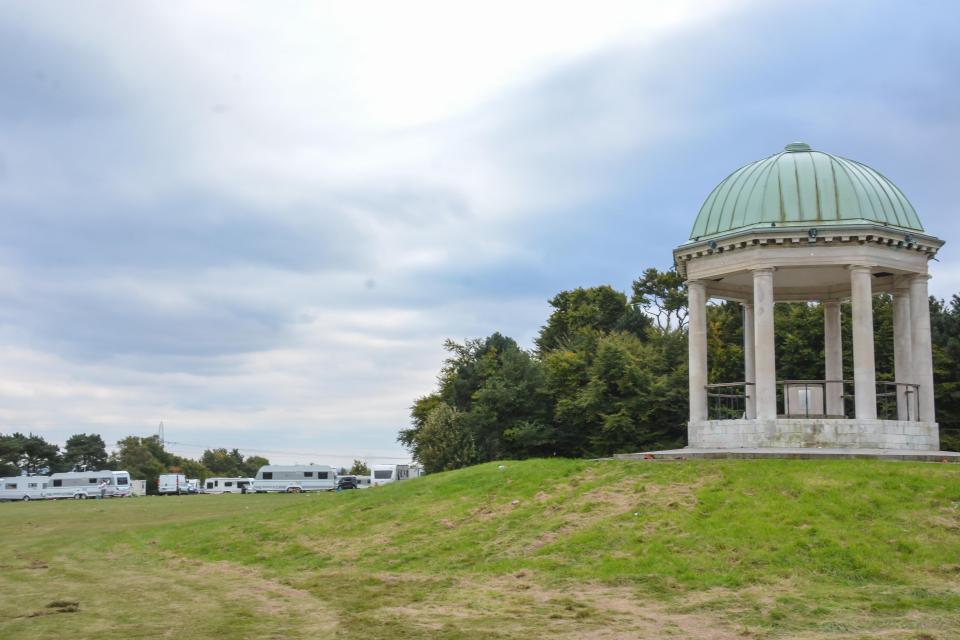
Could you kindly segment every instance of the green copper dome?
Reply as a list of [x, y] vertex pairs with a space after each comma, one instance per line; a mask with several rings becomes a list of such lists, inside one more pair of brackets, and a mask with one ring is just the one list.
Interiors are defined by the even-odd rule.
[[924, 230], [914, 209], [903, 193], [891, 182], [875, 170], [860, 163], [813, 150], [807, 144], [797, 142], [787, 145], [784, 151], [740, 168], [729, 176], [714, 189], [704, 203], [694, 224], [690, 240], [697, 240], [753, 228], [832, 225], [843, 224], [878, 224], [916, 231]]

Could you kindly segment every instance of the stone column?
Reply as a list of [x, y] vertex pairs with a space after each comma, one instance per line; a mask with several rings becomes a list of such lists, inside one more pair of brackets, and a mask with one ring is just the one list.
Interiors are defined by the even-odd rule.
[[854, 365], [855, 409], [856, 418], [860, 420], [873, 420], [877, 418], [872, 305], [872, 272], [869, 266], [853, 265], [849, 267], [851, 280], [852, 325]]
[[[841, 306], [839, 301], [829, 300], [821, 302], [824, 316], [824, 341], [825, 363], [825, 380], [841, 381], [843, 377], [842, 348], [841, 319]], [[826, 413], [831, 416], [844, 416], [843, 384], [839, 382], [825, 384], [825, 395]]]
[[[744, 381], [756, 383], [755, 366], [755, 359], [754, 310], [753, 304], [743, 303], [743, 338], [744, 360]], [[745, 389], [746, 398], [745, 405], [746, 419], [756, 419], [756, 390], [754, 385], [746, 384]]]
[[689, 418], [691, 423], [701, 422], [707, 419], [707, 403], [706, 386], [708, 378], [707, 367], [706, 306], [706, 287], [704, 283], [699, 281], [688, 281], [688, 335], [689, 401]]
[[910, 302], [911, 352], [914, 383], [919, 385], [919, 420], [926, 422], [935, 422], [935, 416], [930, 319], [929, 315], [928, 274], [917, 274], [910, 279]]
[[[894, 369], [895, 381], [899, 383], [914, 383], [911, 354], [912, 348], [911, 314], [909, 282], [897, 277], [893, 293]], [[918, 420], [917, 411], [918, 402], [915, 391], [906, 387], [898, 385], [896, 391], [898, 420]]]
[[774, 311], [773, 268], [753, 270], [754, 306], [755, 366], [756, 413], [759, 420], [773, 420], [777, 417], [775, 352], [774, 335]]

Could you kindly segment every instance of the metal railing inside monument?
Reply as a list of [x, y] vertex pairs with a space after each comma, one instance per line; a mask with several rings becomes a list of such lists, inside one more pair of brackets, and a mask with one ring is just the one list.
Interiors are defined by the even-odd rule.
[[[783, 418], [855, 418], [854, 380], [782, 380], [777, 382], [777, 415]], [[888, 381], [876, 381], [877, 419], [918, 421], [919, 388], [917, 384]], [[742, 419], [747, 417], [747, 397], [754, 394], [754, 383], [749, 382], [709, 383], [706, 388], [708, 404], [708, 420]]]
[[[777, 382], [778, 416], [790, 418], [856, 418], [854, 380], [783, 380]], [[914, 421], [918, 420], [918, 384], [887, 381], [876, 381], [877, 418], [883, 420], [902, 420]], [[898, 395], [903, 395], [903, 415], [900, 414]]]
[[742, 419], [746, 417], [747, 396], [754, 393], [754, 382], [732, 382], [730, 383], [716, 383], [706, 385], [708, 404], [708, 419], [715, 420]]

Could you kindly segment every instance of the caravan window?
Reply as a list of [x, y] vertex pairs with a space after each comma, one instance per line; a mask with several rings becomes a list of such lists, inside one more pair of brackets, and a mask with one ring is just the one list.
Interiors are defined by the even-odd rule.
[[53, 486], [56, 487], [62, 487], [62, 480], [60, 479], [54, 479], [53, 482]]
[[214, 484], [212, 481], [206, 483], [206, 487], [207, 489], [211, 489], [214, 488]]
[[313, 476], [313, 472], [303, 472], [303, 476], [306, 478], [312, 478]]
[[5, 489], [8, 490], [16, 490], [17, 488], [17, 484], [15, 483], [6, 483], [5, 485]]
[[318, 479], [327, 479], [328, 477], [328, 472], [318, 472], [317, 475]]
[[233, 482], [225, 482], [224, 485], [226, 487], [231, 487], [233, 486]]
[[97, 484], [98, 482], [99, 481], [95, 478], [88, 478], [88, 483], [91, 484]]
[[37, 483], [29, 483], [28, 486], [28, 488], [35, 489], [37, 488]]
[[271, 472], [263, 472], [262, 475], [262, 479], [266, 480], [270, 480], [273, 479], [273, 473]]
[[391, 479], [392, 475], [392, 470], [374, 470], [374, 478], [380, 480], [387, 479]]
[[128, 478], [125, 476], [118, 476], [116, 479], [117, 484], [120, 485], [127, 485], [128, 483]]

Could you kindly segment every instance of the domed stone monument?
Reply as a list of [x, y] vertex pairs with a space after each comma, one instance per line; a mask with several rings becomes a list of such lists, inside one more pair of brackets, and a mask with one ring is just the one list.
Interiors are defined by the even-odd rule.
[[[754, 448], [822, 448], [938, 451], [939, 437], [935, 415], [928, 290], [928, 263], [944, 242], [926, 232], [908, 198], [888, 179], [868, 166], [793, 143], [779, 153], [737, 169], [711, 192], [701, 208], [688, 241], [674, 250], [675, 264], [688, 285], [689, 319], [689, 447], [709, 449]], [[819, 380], [778, 380], [775, 358], [774, 305], [779, 302], [819, 303], [824, 317], [824, 378]], [[710, 298], [737, 301], [743, 306], [745, 380], [707, 384], [706, 304]], [[881, 292], [893, 295], [895, 380], [878, 382], [874, 365], [873, 297]], [[853, 380], [843, 379], [840, 303], [850, 301], [852, 313]]]

